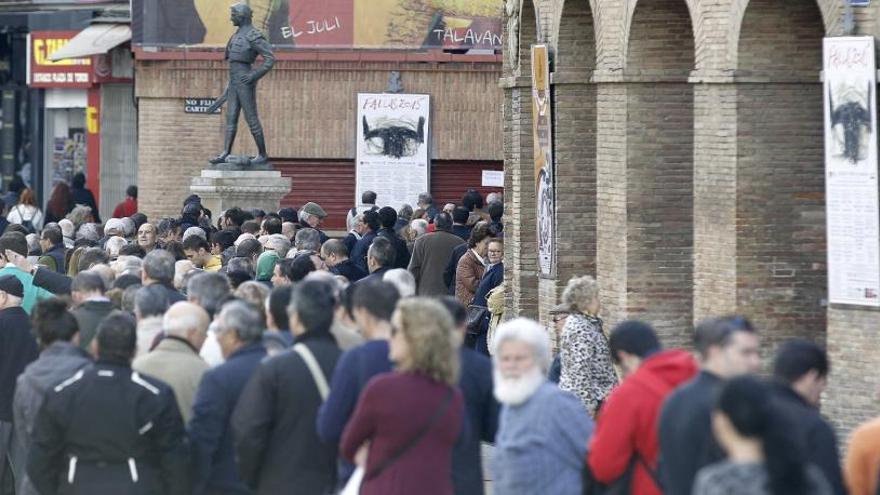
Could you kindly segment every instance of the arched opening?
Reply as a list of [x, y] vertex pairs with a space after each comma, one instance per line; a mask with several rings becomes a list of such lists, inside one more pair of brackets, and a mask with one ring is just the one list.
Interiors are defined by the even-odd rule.
[[533, 0], [522, 0], [520, 6], [518, 29], [519, 54], [518, 58], [519, 62], [520, 74], [523, 77], [531, 77], [531, 46], [538, 42], [538, 22], [537, 12]]
[[557, 37], [553, 91], [556, 209], [556, 266], [557, 272], [549, 299], [542, 307], [549, 307], [556, 304], [564, 286], [573, 275], [596, 274], [596, 129], [597, 95], [596, 86], [589, 81], [595, 67], [596, 49], [593, 17], [588, 0], [567, 0], [562, 8]]
[[750, 0], [742, 22], [738, 48], [737, 97], [737, 306], [763, 329], [771, 346], [793, 336], [823, 340], [825, 327], [826, 263], [822, 86], [819, 81], [822, 62], [823, 19], [815, 0]]
[[625, 66], [627, 102], [627, 170], [626, 178], [627, 216], [627, 317], [652, 321], [667, 346], [689, 345], [693, 314], [693, 174], [694, 152], [694, 92], [687, 79], [695, 63], [694, 38], [689, 11], [685, 0], [639, 0], [632, 18]]

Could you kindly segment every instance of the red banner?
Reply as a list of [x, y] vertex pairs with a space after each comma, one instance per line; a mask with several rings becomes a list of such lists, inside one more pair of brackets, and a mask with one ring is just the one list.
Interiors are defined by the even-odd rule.
[[77, 31], [34, 31], [29, 36], [29, 58], [28, 83], [30, 87], [45, 88], [90, 88], [94, 80], [94, 70], [91, 57], [78, 59], [68, 59], [57, 61], [49, 61], [49, 56], [69, 42], [77, 33]]

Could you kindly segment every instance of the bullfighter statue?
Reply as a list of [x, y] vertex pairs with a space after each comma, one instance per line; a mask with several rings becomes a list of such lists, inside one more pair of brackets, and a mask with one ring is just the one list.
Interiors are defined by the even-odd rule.
[[[268, 166], [268, 158], [263, 130], [257, 113], [256, 90], [257, 82], [271, 69], [275, 61], [271, 46], [263, 34], [252, 23], [253, 12], [247, 4], [237, 3], [231, 6], [231, 21], [238, 29], [229, 40], [225, 52], [225, 59], [229, 61], [229, 80], [226, 90], [206, 112], [211, 114], [228, 100], [226, 120], [225, 147], [221, 154], [210, 160], [211, 164], [218, 165], [228, 163], [235, 165]], [[239, 117], [242, 110], [258, 150], [257, 157], [238, 157], [230, 155], [236, 135]], [[254, 68], [252, 66], [259, 55], [263, 57], [262, 64]]]

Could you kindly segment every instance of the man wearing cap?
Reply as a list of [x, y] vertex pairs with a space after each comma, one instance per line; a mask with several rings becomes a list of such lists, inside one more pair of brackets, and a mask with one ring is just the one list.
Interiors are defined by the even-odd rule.
[[27, 365], [38, 357], [38, 349], [36, 341], [31, 333], [30, 318], [21, 306], [24, 295], [24, 288], [21, 282], [13, 275], [0, 276], [0, 349], [2, 353], [0, 357], [0, 490], [14, 483], [11, 470], [13, 464], [9, 458], [14, 444], [12, 423], [13, 419], [12, 404], [16, 380]]
[[300, 216], [301, 222], [318, 231], [321, 244], [330, 239], [319, 227], [328, 214], [317, 203], [309, 202], [305, 204], [300, 212]]
[[38, 299], [53, 297], [52, 293], [42, 288], [36, 286], [33, 282], [34, 278], [32, 274], [22, 270], [13, 264], [9, 257], [12, 256], [27, 257], [28, 249], [27, 243], [25, 237], [19, 233], [13, 232], [0, 236], [0, 276], [13, 275], [21, 284], [23, 288], [23, 293], [21, 305], [22, 309], [29, 314]]

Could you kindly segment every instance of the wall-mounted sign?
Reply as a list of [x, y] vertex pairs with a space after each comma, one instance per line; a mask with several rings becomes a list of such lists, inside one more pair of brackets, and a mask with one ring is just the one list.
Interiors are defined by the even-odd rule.
[[[184, 113], [208, 113], [209, 108], [215, 103], [216, 99], [214, 98], [184, 98]], [[221, 113], [221, 109], [219, 108], [212, 113]]]
[[880, 209], [878, 193], [878, 168], [876, 71], [874, 37], [842, 37], [824, 39], [824, 87], [827, 244], [829, 300], [834, 303], [880, 306]]
[[504, 171], [486, 170], [482, 170], [482, 179], [481, 183], [482, 187], [504, 187]]
[[45, 88], [86, 88], [91, 87], [94, 79], [94, 72], [91, 57], [51, 61], [48, 57], [69, 42], [78, 32], [74, 31], [33, 31], [28, 36], [28, 83], [30, 87]]
[[376, 192], [381, 203], [399, 209], [403, 204], [416, 205], [419, 194], [429, 191], [430, 165], [429, 151], [430, 121], [430, 95], [394, 94], [358, 94], [357, 124], [355, 205], [359, 202], [362, 193], [368, 190]]
[[554, 253], [555, 231], [555, 202], [554, 165], [552, 143], [552, 110], [549, 69], [549, 53], [547, 45], [533, 45], [531, 49], [532, 59], [532, 82], [534, 162], [535, 186], [537, 209], [537, 226], [538, 266], [540, 277], [551, 277], [555, 272]]

